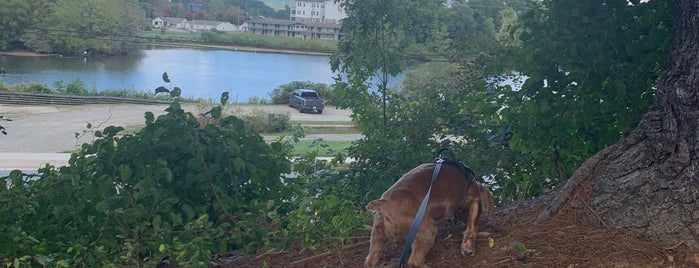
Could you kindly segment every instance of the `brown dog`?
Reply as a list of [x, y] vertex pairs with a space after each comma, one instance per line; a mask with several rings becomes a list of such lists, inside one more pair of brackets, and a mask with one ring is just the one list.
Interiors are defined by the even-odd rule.
[[[467, 225], [461, 246], [462, 255], [475, 255], [476, 224], [482, 212], [487, 213], [492, 212], [493, 200], [488, 190], [484, 187], [474, 182], [470, 186], [463, 171], [456, 165], [446, 162], [442, 166], [436, 181], [433, 186], [423, 220], [412, 244], [412, 251], [407, 264], [411, 267], [428, 267], [425, 262], [425, 256], [433, 245], [437, 234], [437, 222], [454, 214], [460, 207], [469, 211], [464, 220]], [[394, 237], [405, 238], [410, 230], [412, 223], [421, 203], [427, 192], [431, 181], [435, 163], [421, 164], [404, 175], [378, 199], [368, 203], [367, 209], [376, 212], [371, 235], [369, 253], [364, 264], [364, 268], [372, 268], [376, 266], [379, 260], [379, 256], [387, 240]]]

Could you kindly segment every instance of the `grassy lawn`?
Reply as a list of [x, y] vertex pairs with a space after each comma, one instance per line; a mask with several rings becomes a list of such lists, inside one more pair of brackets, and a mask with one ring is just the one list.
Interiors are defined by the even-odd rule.
[[[360, 133], [358, 129], [354, 127], [353, 123], [349, 121], [296, 121], [292, 120], [289, 125], [295, 126], [302, 125], [305, 135], [316, 134], [355, 134]], [[290, 135], [292, 131], [288, 130], [281, 133], [276, 134]]]
[[309, 121], [295, 120], [291, 120], [288, 122], [292, 125], [299, 125], [297, 124], [304, 125], [318, 125], [337, 126], [353, 126], [353, 123], [350, 121]]
[[[304, 128], [303, 132], [305, 135], [318, 134], [356, 134], [361, 133], [356, 129], [352, 128], [344, 129], [320, 128]], [[282, 133], [271, 133], [274, 135], [291, 135], [291, 131], [285, 131]]]
[[347, 155], [347, 150], [351, 145], [352, 141], [319, 141], [321, 142], [310, 140], [302, 140], [298, 143], [294, 144], [294, 154], [304, 154], [313, 152], [317, 151], [319, 156], [323, 157], [327, 157], [334, 156], [337, 152], [341, 152]]

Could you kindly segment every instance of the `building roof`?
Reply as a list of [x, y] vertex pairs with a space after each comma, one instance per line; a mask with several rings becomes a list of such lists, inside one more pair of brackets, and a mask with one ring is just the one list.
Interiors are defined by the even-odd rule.
[[157, 17], [165, 21], [172, 23], [179, 23], [187, 20], [185, 18], [167, 17]]
[[226, 23], [225, 21], [219, 21], [201, 20], [192, 20], [192, 23], [196, 25], [202, 25], [217, 26]]
[[253, 18], [248, 21], [248, 23], [262, 23], [280, 25], [286, 25], [303, 24], [297, 21], [293, 21], [277, 19], [269, 19], [257, 18]]
[[321, 22], [317, 23], [312, 22], [303, 23], [308, 27], [327, 28], [335, 28], [340, 29], [341, 25], [338, 23], [325, 23]]

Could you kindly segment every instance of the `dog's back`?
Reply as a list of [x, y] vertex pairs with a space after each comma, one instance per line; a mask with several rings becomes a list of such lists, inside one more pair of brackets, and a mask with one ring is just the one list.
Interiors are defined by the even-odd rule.
[[[391, 218], [393, 222], [406, 222], [411, 223], [419, 207], [429, 188], [435, 165], [433, 162], [427, 164], [423, 164], [413, 169], [404, 175], [387, 190], [383, 194], [380, 199], [369, 202], [367, 209], [373, 211], [380, 212]], [[443, 165], [436, 181], [432, 188], [427, 210], [425, 215], [437, 220], [450, 216], [460, 205], [466, 194], [468, 183], [463, 174], [456, 168], [450, 165]], [[408, 230], [404, 230], [406, 234]]]

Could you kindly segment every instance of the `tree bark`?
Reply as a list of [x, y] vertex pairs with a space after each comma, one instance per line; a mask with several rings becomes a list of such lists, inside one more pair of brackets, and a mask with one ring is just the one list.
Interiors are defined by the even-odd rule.
[[540, 224], [564, 210], [570, 209], [583, 220], [598, 226], [624, 229], [671, 246], [682, 242], [691, 247], [699, 247], [699, 163], [697, 154], [699, 147], [697, 136], [699, 132], [699, 0], [677, 0], [675, 4], [675, 18], [673, 36], [667, 69], [656, 83], [657, 89], [654, 103], [634, 131], [617, 143], [593, 156], [578, 169], [564, 186], [555, 192], [535, 222]]

